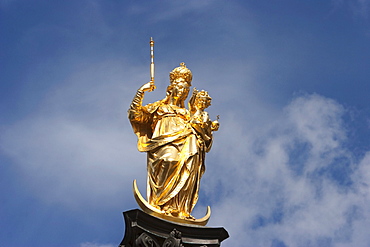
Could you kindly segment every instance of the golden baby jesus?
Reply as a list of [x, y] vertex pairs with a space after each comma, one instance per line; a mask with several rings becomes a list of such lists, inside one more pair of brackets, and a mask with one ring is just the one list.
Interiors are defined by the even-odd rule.
[[211, 98], [207, 92], [194, 89], [193, 94], [189, 102], [189, 110], [185, 108], [185, 101], [189, 94], [192, 78], [192, 72], [183, 63], [170, 73], [170, 84], [167, 88], [165, 98], [156, 102], [146, 105], [142, 105], [145, 92], [149, 92], [155, 89], [154, 82], [149, 82], [140, 87], [135, 96], [128, 112], [128, 117], [138, 138], [138, 150], [147, 153], [147, 201], [143, 199], [134, 182], [134, 194], [141, 208], [148, 213], [173, 221], [205, 225], [210, 217], [210, 212], [209, 208], [206, 216], [198, 220], [190, 214], [198, 200], [200, 181], [205, 169], [205, 153], [209, 151], [212, 145], [213, 131], [218, 131], [219, 125], [217, 120], [212, 122], [205, 110], [211, 103]]
[[203, 90], [199, 91], [194, 88], [192, 97], [189, 101], [189, 105], [191, 117], [190, 122], [192, 126], [196, 132], [198, 136], [198, 142], [200, 148], [206, 148], [206, 153], [210, 150], [212, 142], [212, 132], [217, 131], [219, 127], [218, 116], [216, 121], [211, 122], [209, 115], [205, 110], [207, 108], [211, 105], [211, 101], [212, 99], [207, 92]]

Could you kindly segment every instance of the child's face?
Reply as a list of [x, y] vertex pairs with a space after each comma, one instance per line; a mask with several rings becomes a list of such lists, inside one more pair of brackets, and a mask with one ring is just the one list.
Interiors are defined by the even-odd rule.
[[195, 104], [196, 108], [200, 110], [204, 110], [205, 109], [211, 105], [211, 100], [210, 100], [206, 98], [200, 97], [196, 99]]

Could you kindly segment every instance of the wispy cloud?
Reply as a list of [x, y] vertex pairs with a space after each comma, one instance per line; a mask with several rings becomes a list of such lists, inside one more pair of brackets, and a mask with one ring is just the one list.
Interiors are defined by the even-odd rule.
[[[342, 118], [346, 111], [341, 105], [334, 101], [318, 95], [304, 95], [295, 99], [286, 107], [282, 117], [271, 124], [261, 127], [269, 130], [257, 137], [245, 131], [239, 132], [243, 127], [225, 130], [236, 139], [243, 140], [232, 149], [230, 148], [217, 156], [224, 156], [216, 168], [209, 168], [212, 186], [205, 186], [209, 197], [217, 199], [213, 206], [218, 218], [212, 219], [211, 223], [226, 226], [232, 236], [225, 246], [233, 246], [243, 241], [248, 246], [268, 246], [278, 242], [287, 246], [364, 246], [370, 239], [356, 232], [359, 227], [367, 228], [370, 217], [367, 205], [370, 198], [368, 187], [368, 178], [370, 166], [368, 155], [357, 164], [352, 161], [352, 155], [345, 147], [347, 133]], [[349, 183], [344, 187], [339, 181], [343, 182], [346, 178], [339, 176], [347, 176]], [[214, 188], [221, 189], [216, 192]], [[241, 143], [244, 148], [240, 148]]]
[[[232, 235], [223, 246], [234, 246], [244, 243], [249, 246], [268, 246], [276, 242], [288, 246], [361, 246], [370, 241], [363, 229], [369, 229], [370, 211], [367, 207], [369, 202], [370, 152], [363, 158], [354, 159], [353, 154], [346, 149], [347, 133], [343, 120], [347, 110], [336, 101], [314, 94], [306, 94], [297, 97], [283, 109], [267, 110], [263, 118], [253, 123], [251, 118], [228, 113], [226, 108], [233, 105], [220, 106], [219, 110], [226, 113], [221, 120], [221, 130], [215, 134], [215, 144], [207, 159], [207, 169], [201, 188], [202, 196], [197, 214], [207, 204], [211, 204], [213, 211], [210, 225], [223, 225]], [[131, 70], [123, 75], [120, 68], [123, 64], [109, 63], [109, 66], [98, 64], [67, 78], [63, 87], [57, 87], [49, 93], [38, 113], [4, 129], [1, 144], [2, 151], [12, 158], [35, 196], [48, 203], [57, 203], [69, 208], [100, 207], [108, 208], [117, 206], [117, 198], [131, 198], [131, 180], [137, 178], [145, 184], [145, 156], [138, 153], [135, 145], [136, 139], [126, 119], [126, 110], [136, 88], [135, 84], [121, 83], [123, 76], [128, 82], [145, 80], [145, 76], [137, 72], [145, 69], [126, 66]], [[215, 95], [226, 95], [220, 102], [228, 102], [228, 97], [234, 98], [231, 90], [230, 95], [221, 88], [213, 88]], [[259, 104], [258, 99], [251, 97], [245, 106], [253, 108]], [[109, 69], [109, 79], [102, 84], [102, 71], [106, 74]], [[94, 243], [85, 243], [80, 246], [100, 246]], [[120, 208], [131, 207], [133, 200]]]
[[[369, 244], [370, 213], [369, 209], [370, 151], [360, 156], [348, 147], [353, 129], [347, 117], [348, 109], [337, 102], [351, 97], [358, 103], [364, 105], [367, 98], [345, 91], [366, 81], [366, 75], [352, 64], [345, 53], [324, 61], [320, 58], [340, 53], [339, 49], [330, 49], [338, 43], [340, 49], [364, 42], [334, 25], [349, 15], [334, 16], [331, 23], [325, 22], [319, 6], [294, 5], [308, 12], [301, 21], [285, 13], [297, 13], [293, 8], [277, 4], [272, 18], [264, 11], [265, 3], [247, 4], [243, 2], [201, 1], [196, 0], [138, 4], [105, 4], [101, 1], [85, 1], [81, 9], [67, 3], [65, 14], [50, 18], [60, 5], [42, 5], [49, 14], [20, 29], [14, 40], [9, 40], [9, 53], [18, 63], [11, 64], [21, 76], [13, 75], [5, 80], [17, 93], [6, 95], [10, 116], [3, 116], [0, 143], [1, 154], [6, 156], [7, 165], [14, 167], [14, 181], [19, 181], [27, 188], [28, 196], [14, 199], [21, 206], [30, 198], [35, 198], [53, 212], [56, 204], [66, 212], [91, 210], [97, 222], [109, 212], [137, 207], [132, 196], [131, 185], [133, 179], [138, 179], [140, 189], [144, 190], [146, 178], [145, 154], [140, 154], [136, 149], [136, 140], [126, 116], [126, 112], [135, 91], [149, 79], [147, 40], [152, 31], [162, 40], [156, 44], [156, 76], [157, 90], [144, 96], [147, 103], [163, 98], [169, 71], [184, 60], [193, 71], [195, 88], [208, 90], [213, 99], [209, 112], [212, 119], [219, 114], [221, 127], [215, 134], [214, 146], [207, 156], [207, 170], [202, 181], [200, 200], [194, 214], [200, 216], [209, 203], [212, 207], [210, 226], [224, 226], [231, 236], [222, 246], [365, 246]], [[370, 1], [361, 0], [337, 1], [338, 7], [357, 8], [357, 16], [366, 17]], [[341, 77], [341, 68], [327, 71], [323, 63], [334, 66], [339, 59], [350, 68], [348, 86], [336, 83], [335, 78]], [[314, 92], [335, 97], [338, 101], [316, 94], [299, 94], [289, 104], [285, 101], [297, 90]], [[102, 246], [105, 241], [88, 238], [76, 242], [82, 246]], [[9, 20], [21, 22], [28, 21], [37, 16], [30, 12], [27, 16]], [[332, 32], [309, 23], [318, 23], [318, 19], [333, 28]], [[360, 55], [353, 54], [352, 61], [366, 58], [366, 49]], [[35, 222], [16, 223], [28, 229]], [[76, 215], [75, 221], [86, 222], [85, 218]], [[10, 6], [12, 1], [1, 1], [2, 6]], [[353, 84], [351, 75], [361, 74]], [[145, 39], [144, 47], [135, 43]], [[18, 64], [28, 64], [23, 69], [18, 69]], [[39, 239], [39, 235], [31, 232], [33, 239]], [[15, 236], [9, 242], [22, 241]], [[329, 35], [331, 40], [320, 40]]]
[[[141, 169], [135, 164], [142, 162], [137, 160], [139, 156], [131, 156], [126, 154], [136, 152], [135, 137], [130, 128], [126, 116], [126, 111], [132, 96], [130, 92], [135, 90], [124, 90], [128, 85], [122, 82], [122, 69], [116, 65], [100, 68], [101, 64], [96, 64], [84, 71], [80, 71], [66, 79], [64, 86], [59, 86], [49, 91], [38, 112], [14, 124], [3, 128], [2, 137], [0, 145], [3, 152], [13, 159], [23, 175], [23, 179], [32, 190], [35, 195], [46, 202], [62, 204], [69, 207], [76, 208], [89, 205], [95, 207], [103, 206], [97, 201], [109, 201], [103, 207], [111, 206], [118, 200], [124, 196], [114, 196], [122, 193], [122, 187], [131, 186], [131, 181], [141, 175], [137, 174]], [[105, 74], [108, 70], [110, 75], [108, 80], [101, 73]], [[141, 159], [145, 160], [144, 154]], [[145, 174], [144, 165], [142, 169]]]

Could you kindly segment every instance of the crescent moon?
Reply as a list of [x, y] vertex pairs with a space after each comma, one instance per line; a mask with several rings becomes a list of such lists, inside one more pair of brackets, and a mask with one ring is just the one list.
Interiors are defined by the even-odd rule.
[[143, 211], [153, 216], [161, 218], [166, 220], [175, 222], [180, 223], [190, 224], [204, 226], [206, 225], [211, 215], [211, 210], [210, 206], [207, 206], [207, 211], [205, 216], [199, 219], [191, 220], [193, 219], [186, 219], [170, 216], [165, 214], [165, 212], [158, 209], [148, 203], [143, 197], [138, 189], [136, 179], [133, 182], [133, 193], [137, 203]]

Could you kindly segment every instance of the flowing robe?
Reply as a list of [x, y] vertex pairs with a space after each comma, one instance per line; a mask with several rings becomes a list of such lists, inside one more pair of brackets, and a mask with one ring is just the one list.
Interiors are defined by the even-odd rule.
[[[180, 213], [180, 216], [189, 216], [198, 199], [200, 180], [205, 170], [205, 152], [209, 151], [212, 141], [211, 135], [206, 142], [205, 142], [199, 134], [200, 126], [195, 123], [189, 123], [190, 116], [187, 109], [168, 104], [164, 100], [143, 106], [137, 104], [129, 110], [129, 119], [138, 138], [138, 150], [142, 152], [147, 152], [147, 169], [148, 173], [147, 190], [147, 198], [149, 203], [161, 210], [174, 210]], [[193, 126], [198, 125], [198, 131]], [[135, 98], [133, 104], [135, 105]]]

